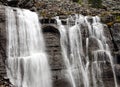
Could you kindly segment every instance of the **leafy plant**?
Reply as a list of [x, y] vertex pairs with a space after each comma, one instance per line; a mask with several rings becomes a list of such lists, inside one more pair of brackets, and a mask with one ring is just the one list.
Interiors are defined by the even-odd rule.
[[78, 3], [81, 4], [82, 4], [82, 0], [79, 0]]

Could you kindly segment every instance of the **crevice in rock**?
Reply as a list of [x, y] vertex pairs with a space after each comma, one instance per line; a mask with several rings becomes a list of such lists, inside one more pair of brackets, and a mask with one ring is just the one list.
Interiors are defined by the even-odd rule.
[[116, 52], [119, 51], [117, 44], [115, 42], [111, 28], [111, 26], [108, 26], [108, 29], [110, 33], [112, 40], [111, 40], [113, 44], [114, 48], [113, 52], [114, 51]]
[[50, 69], [53, 71], [60, 71], [64, 69], [59, 68], [55, 68], [57, 69]]

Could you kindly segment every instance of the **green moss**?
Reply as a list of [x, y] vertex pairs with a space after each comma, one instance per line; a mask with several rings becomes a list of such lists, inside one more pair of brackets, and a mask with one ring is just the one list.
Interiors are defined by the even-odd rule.
[[115, 16], [115, 22], [120, 22], [120, 12], [112, 12], [111, 14]]
[[120, 15], [118, 16], [116, 16], [116, 21], [120, 22]]
[[78, 3], [81, 4], [82, 4], [82, 0], [79, 0]]
[[46, 17], [47, 16], [47, 12], [44, 10], [40, 12], [40, 14], [42, 17]]

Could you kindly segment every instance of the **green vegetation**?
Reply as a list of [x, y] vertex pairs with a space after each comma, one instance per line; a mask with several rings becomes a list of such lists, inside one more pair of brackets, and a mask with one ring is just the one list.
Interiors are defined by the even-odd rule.
[[120, 15], [118, 16], [116, 16], [116, 21], [120, 22]]
[[78, 3], [81, 4], [82, 4], [82, 0], [78, 0]]
[[115, 16], [116, 22], [120, 22], [120, 12], [114, 12], [113, 15]]
[[89, 4], [91, 4], [92, 7], [97, 8], [101, 8], [102, 6], [102, 0], [88, 0]]
[[115, 22], [120, 22], [120, 12], [111, 12], [111, 13], [115, 18]]

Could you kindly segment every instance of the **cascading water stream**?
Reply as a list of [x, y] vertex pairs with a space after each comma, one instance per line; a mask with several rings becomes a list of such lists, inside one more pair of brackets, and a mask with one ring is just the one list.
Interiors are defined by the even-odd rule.
[[[61, 34], [61, 46], [63, 53], [64, 60], [66, 64], [68, 70], [70, 67], [70, 71], [68, 71], [68, 74], [72, 75], [71, 76], [73, 87], [105, 87], [104, 84], [102, 76], [103, 70], [102, 66], [106, 65], [106, 61], [109, 61], [111, 65], [112, 70], [115, 84], [115, 87], [118, 87], [115, 73], [114, 68], [113, 61], [109, 48], [108, 44], [106, 42], [106, 38], [104, 34], [104, 30], [103, 26], [100, 22], [100, 18], [97, 16], [93, 17], [78, 15], [76, 15], [73, 17], [68, 18], [67, 26], [65, 29], [65, 26], [60, 23], [59, 24], [60, 19], [56, 18], [59, 27], [58, 27]], [[88, 32], [89, 32], [87, 37], [86, 38], [86, 46], [85, 54], [83, 50], [82, 39], [83, 41], [81, 32], [82, 30], [82, 26], [87, 26], [88, 28]], [[98, 48], [91, 52], [92, 54], [92, 59], [89, 51], [89, 46], [90, 38], [92, 38], [97, 41]], [[67, 47], [69, 47], [70, 50], [69, 51]], [[107, 56], [106, 60], [105, 57], [105, 56]]]
[[64, 61], [66, 65], [67, 71], [69, 77], [67, 77], [71, 79], [69, 80], [72, 84], [72, 87], [76, 87], [76, 86], [72, 72], [72, 68], [70, 64], [70, 62], [68, 58], [68, 50], [67, 52], [68, 48], [67, 49], [68, 45], [67, 47], [68, 42], [67, 31], [63, 25], [62, 24], [60, 19], [58, 18], [60, 17], [56, 17], [57, 22], [59, 31], [60, 31], [61, 36], [62, 34], [61, 38], [61, 42], [62, 54], [64, 58]]
[[80, 79], [79, 84], [79, 85], [83, 85], [85, 87], [89, 87], [89, 80], [87, 70], [86, 72], [87, 68], [85, 62], [83, 62], [84, 60], [84, 55], [82, 43], [81, 29], [78, 18], [76, 15], [75, 25], [70, 27], [69, 30], [69, 39], [70, 43], [69, 41], [70, 47], [70, 57], [73, 61], [72, 60], [72, 65], [74, 68], [72, 69], [76, 68], [76, 71], [74, 72], [73, 73], [76, 78], [76, 79]]
[[[66, 66], [69, 71], [69, 69], [71, 70], [67, 73], [71, 76], [72, 86], [73, 87], [77, 87], [83, 85], [85, 86], [83, 87], [89, 87], [89, 81], [88, 74], [87, 69], [88, 71], [88, 65], [89, 65], [87, 62], [86, 66], [83, 61], [83, 57], [84, 55], [82, 45], [81, 39], [82, 40], [80, 28], [77, 24], [77, 20], [76, 23], [74, 26], [71, 26], [71, 25], [66, 28], [60, 23], [59, 24], [60, 19], [56, 19], [59, 27], [58, 27], [61, 34], [61, 46], [63, 53], [63, 55], [65, 63], [67, 63]], [[70, 54], [67, 53], [69, 53], [67, 49], [68, 45], [70, 46]], [[79, 78], [79, 83], [76, 83], [76, 79], [77, 81]], [[68, 41], [64, 40], [67, 38], [70, 40]], [[68, 29], [68, 30], [65, 29], [69, 28]], [[67, 35], [68, 32], [68, 37]], [[66, 56], [67, 54], [67, 58]], [[70, 59], [69, 57], [70, 55]], [[63, 27], [60, 27], [61, 26]], [[63, 32], [64, 31], [66, 32]]]
[[17, 87], [52, 87], [52, 83], [50, 70], [47, 57], [45, 50], [45, 45], [43, 37], [41, 30], [41, 26], [39, 24], [39, 19], [36, 13], [32, 12], [28, 10], [22, 9], [12, 8], [8, 7], [10, 8], [6, 8], [6, 19], [7, 21], [6, 26], [8, 37], [7, 35], [8, 39], [7, 48], [8, 64], [6, 68], [7, 68], [7, 75], [11, 82], [11, 83]]
[[[99, 55], [104, 56], [104, 52], [106, 56], [107, 54], [110, 63], [111, 65], [112, 70], [114, 79], [115, 87], [118, 87], [116, 77], [114, 68], [113, 61], [109, 48], [108, 44], [106, 42], [106, 38], [104, 34], [103, 29], [104, 29], [102, 24], [100, 22], [100, 18], [97, 16], [96, 16], [92, 18], [93, 20], [92, 26], [91, 26], [93, 30], [92, 29], [93, 33], [92, 31], [93, 35], [92, 33], [93, 37], [95, 37], [98, 42], [99, 48], [99, 50], [97, 50], [93, 53], [94, 55], [95, 61], [97, 62], [98, 61], [97, 67], [98, 66], [96, 69], [99, 69], [98, 73], [100, 76], [99, 77], [103, 76], [101, 75], [101, 71], [100, 66], [102, 64], [99, 64], [98, 55], [101, 54]], [[104, 87], [104, 85], [102, 81], [102, 77], [101, 80], [100, 78], [102, 86], [93, 86], [96, 87]], [[106, 59], [103, 59], [103, 63], [105, 60]]]

